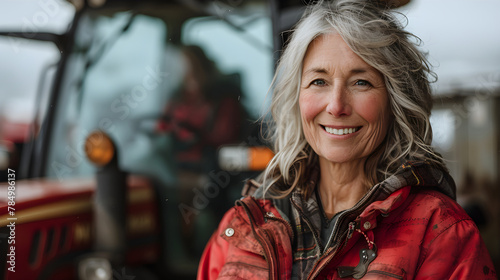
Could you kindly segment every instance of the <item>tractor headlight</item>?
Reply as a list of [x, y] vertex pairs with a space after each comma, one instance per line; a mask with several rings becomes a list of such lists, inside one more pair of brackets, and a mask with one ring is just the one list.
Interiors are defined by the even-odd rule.
[[112, 267], [108, 259], [95, 257], [96, 258], [88, 258], [83, 260], [79, 262], [78, 268], [79, 280], [111, 280], [113, 277]]

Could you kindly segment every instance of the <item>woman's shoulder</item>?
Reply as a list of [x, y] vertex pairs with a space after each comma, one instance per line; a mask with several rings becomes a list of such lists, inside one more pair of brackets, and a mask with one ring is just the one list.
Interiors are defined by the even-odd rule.
[[425, 227], [424, 234], [419, 242], [421, 247], [420, 260], [422, 262], [419, 266], [421, 272], [425, 272], [429, 271], [436, 272], [436, 267], [442, 267], [453, 270], [447, 272], [449, 279], [455, 279], [459, 275], [463, 278], [469, 279], [473, 275], [479, 275], [484, 272], [484, 276], [480, 279], [489, 279], [487, 275], [496, 273], [491, 269], [493, 266], [487, 250], [482, 240], [480, 232], [473, 220], [469, 217], [465, 211], [455, 200], [444, 194], [438, 191], [430, 189], [425, 189], [414, 193], [414, 198], [408, 207], [412, 211], [414, 216], [423, 219], [416, 221], [412, 221], [413, 224], [420, 224]]
[[410, 199], [401, 216], [427, 225], [427, 228], [437, 236], [443, 232], [452, 228], [458, 225], [465, 226], [476, 232], [477, 229], [472, 219], [467, 214], [463, 208], [453, 199], [439, 191], [431, 189], [425, 189], [412, 192], [412, 199]]
[[428, 215], [432, 215], [441, 214], [461, 219], [464, 218], [468, 218], [467, 214], [459, 204], [452, 198], [440, 191], [430, 188], [425, 188], [427, 189], [412, 191], [413, 197], [409, 206], [410, 207], [415, 208], [415, 210], [425, 211]]

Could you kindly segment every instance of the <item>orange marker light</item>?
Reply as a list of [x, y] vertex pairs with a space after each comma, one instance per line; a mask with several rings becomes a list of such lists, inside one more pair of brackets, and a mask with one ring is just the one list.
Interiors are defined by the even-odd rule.
[[85, 152], [89, 161], [99, 166], [103, 166], [109, 163], [112, 159], [114, 155], [115, 151], [114, 145], [112, 141], [109, 136], [105, 133], [101, 131], [93, 131], [87, 138], [85, 142]]
[[269, 148], [265, 147], [252, 147], [250, 148], [249, 149], [249, 169], [253, 171], [255, 171], [264, 170], [273, 157], [275, 155], [274, 154]]
[[268, 148], [264, 146], [239, 146], [229, 145], [220, 147], [218, 154], [218, 163], [222, 170], [231, 171], [261, 171], [265, 169], [275, 154]]

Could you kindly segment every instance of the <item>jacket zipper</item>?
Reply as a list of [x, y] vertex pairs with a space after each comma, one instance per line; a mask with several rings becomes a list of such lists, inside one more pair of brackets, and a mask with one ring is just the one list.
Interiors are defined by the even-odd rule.
[[287, 228], [288, 232], [291, 237], [291, 240], [295, 239], [294, 238], [294, 233], [291, 225], [289, 222], [282, 218], [277, 217], [271, 212], [270, 211], [270, 215], [269, 212], [264, 216], [268, 219], [275, 220], [280, 222], [284, 224]]
[[[379, 188], [380, 183], [372, 188], [369, 194], [365, 195], [354, 207], [341, 214], [341, 215], [337, 220], [334, 226], [334, 230], [327, 243], [329, 247], [332, 241], [339, 240], [344, 237], [344, 234], [335, 238], [339, 233], [339, 232], [342, 227], [337, 225], [344, 223], [346, 219], [345, 217], [359, 209], [363, 209], [369, 205], [367, 205], [369, 200], [375, 193]], [[342, 252], [343, 246], [347, 244], [347, 238], [341, 246], [337, 247], [337, 249], [331, 254], [326, 256], [324, 255], [317, 261], [315, 266], [309, 275], [308, 279], [314, 279], [322, 270], [328, 263], [330, 263], [334, 256], [339, 254], [341, 252], [336, 252], [340, 249]], [[325, 263], [322, 267], [318, 267], [319, 263], [326, 257], [329, 257]], [[351, 233], [347, 235], [353, 235]], [[348, 233], [350, 230], [348, 228]]]
[[254, 225], [255, 222], [252, 217], [253, 217], [248, 207], [245, 202], [241, 201], [242, 206], [243, 206], [248, 217], [249, 217], [252, 230], [257, 240], [262, 247], [263, 249], [265, 258], [269, 268], [269, 278], [270, 280], [275, 279], [275, 265], [272, 260], [276, 260], [276, 256], [274, 256], [274, 254], [273, 250], [268, 249], [273, 246], [272, 245], [265, 241], [270, 239], [268, 238], [269, 239], [264, 238], [261, 234], [256, 231]]
[[[339, 257], [341, 254], [344, 247], [347, 243], [347, 239], [343, 242], [344, 243], [339, 245], [335, 250], [333, 249], [326, 254], [328, 255], [323, 255], [318, 261], [313, 269], [309, 275], [307, 279], [313, 279], [317, 277], [317, 276], [327, 264], [331, 262], [334, 258], [335, 257]], [[325, 263], [326, 264], [321, 267], [317, 267], [323, 258], [327, 258]]]
[[[359, 203], [352, 208], [341, 214], [335, 223], [333, 232], [329, 239], [327, 243], [327, 248], [332, 243], [332, 239], [339, 234], [339, 232], [342, 227], [338, 226], [339, 224], [344, 223], [346, 219], [345, 217], [359, 209], [363, 209], [367, 207], [368, 205], [369, 198], [373, 196], [375, 192], [378, 188], [380, 184], [377, 184], [372, 190], [369, 194], [365, 195]], [[339, 239], [338, 237], [337, 240]]]

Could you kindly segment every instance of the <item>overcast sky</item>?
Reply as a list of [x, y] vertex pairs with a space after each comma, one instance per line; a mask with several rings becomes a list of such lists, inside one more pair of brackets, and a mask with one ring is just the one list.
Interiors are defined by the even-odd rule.
[[407, 29], [421, 38], [424, 42], [423, 49], [429, 52], [431, 63], [435, 66], [435, 70], [439, 77], [438, 90], [446, 91], [451, 87], [463, 87], [474, 88], [477, 83], [485, 79], [498, 84], [500, 80], [500, 0], [476, 0], [472, 1], [458, 0], [414, 0], [400, 10], [407, 15], [409, 22]]
[[[431, 62], [440, 78], [436, 86], [438, 91], [447, 91], [451, 87], [466, 87], [474, 88], [480, 79], [487, 79], [491, 82], [500, 82], [500, 1], [496, 0], [413, 0], [400, 11], [407, 16], [409, 23], [407, 29], [420, 37], [424, 41], [423, 49], [429, 52]], [[49, 44], [37, 45], [25, 40], [12, 40], [0, 37], [0, 110], [7, 110], [4, 105], [13, 100], [32, 100], [35, 93], [40, 69], [44, 64], [57, 61], [57, 50]], [[60, 33], [66, 30], [74, 11], [71, 5], [64, 1], [50, 0], [0, 0], [0, 30], [8, 31], [15, 30], [33, 31], [42, 30]], [[30, 104], [25, 104], [27, 111]], [[24, 101], [16, 103], [28, 103]]]

